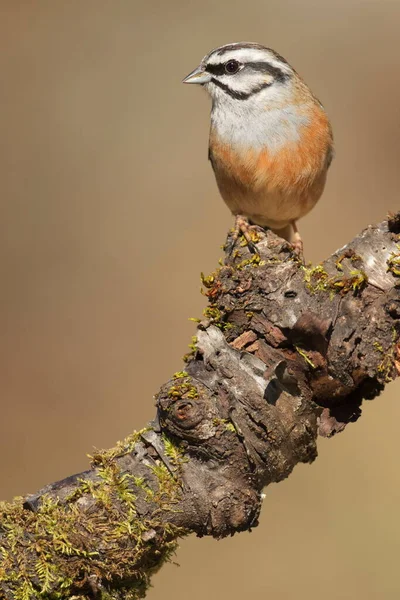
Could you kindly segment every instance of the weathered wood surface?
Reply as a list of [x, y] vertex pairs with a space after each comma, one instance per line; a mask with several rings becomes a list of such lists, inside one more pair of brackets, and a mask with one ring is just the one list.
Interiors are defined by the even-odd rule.
[[113, 449], [94, 455], [92, 469], [43, 488], [38, 494], [1, 506], [0, 539], [0, 597], [5, 599], [62, 598], [136, 598], [144, 595], [150, 576], [175, 549], [177, 537], [190, 533], [219, 537], [255, 527], [258, 519], [264, 487], [287, 477], [298, 462], [312, 462], [317, 456], [317, 435], [331, 436], [360, 417], [362, 400], [375, 398], [399, 372], [400, 293], [399, 219], [395, 217], [376, 226], [371, 226], [318, 267], [302, 266], [287, 244], [269, 232], [256, 235], [257, 255], [251, 255], [246, 246], [238, 246], [231, 257], [203, 282], [209, 303], [183, 370], [175, 374], [157, 393], [157, 418], [145, 429], [133, 435]]

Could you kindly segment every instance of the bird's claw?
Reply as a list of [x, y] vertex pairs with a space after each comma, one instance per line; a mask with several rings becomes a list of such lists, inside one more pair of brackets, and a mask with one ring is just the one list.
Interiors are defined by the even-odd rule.
[[237, 241], [240, 235], [242, 235], [249, 250], [253, 254], [258, 254], [257, 246], [252, 240], [250, 232], [251, 226], [246, 218], [240, 215], [236, 215], [235, 226], [232, 235], [226, 243], [224, 247], [225, 252], [230, 256], [231, 256]]

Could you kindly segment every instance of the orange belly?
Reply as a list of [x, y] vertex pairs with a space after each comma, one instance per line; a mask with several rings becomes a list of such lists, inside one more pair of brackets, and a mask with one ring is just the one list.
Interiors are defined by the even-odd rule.
[[210, 156], [220, 193], [233, 214], [241, 214], [248, 217], [253, 223], [279, 229], [309, 212], [317, 202], [323, 191], [332, 148], [332, 136], [328, 119], [324, 111], [315, 105], [311, 110], [309, 124], [300, 128], [299, 135], [299, 142], [290, 142], [277, 152], [272, 153], [266, 148], [257, 152], [248, 148], [234, 148], [219, 141], [215, 133], [211, 130], [210, 141]]

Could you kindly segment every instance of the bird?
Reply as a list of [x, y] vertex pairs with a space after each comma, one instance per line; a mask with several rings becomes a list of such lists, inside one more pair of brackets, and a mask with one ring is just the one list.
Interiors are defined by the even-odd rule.
[[332, 128], [324, 107], [292, 66], [277, 52], [260, 44], [251, 42], [234, 42], [215, 48], [204, 57], [199, 65], [182, 80], [186, 84], [198, 84], [205, 88], [211, 97], [212, 103], [208, 154], [221, 196], [235, 217], [235, 227], [231, 242], [231, 250], [242, 233], [253, 252], [251, 227], [272, 229], [277, 235], [291, 242], [296, 252], [303, 256], [303, 242], [296, 222], [314, 207], [324, 190], [328, 170], [334, 154]]

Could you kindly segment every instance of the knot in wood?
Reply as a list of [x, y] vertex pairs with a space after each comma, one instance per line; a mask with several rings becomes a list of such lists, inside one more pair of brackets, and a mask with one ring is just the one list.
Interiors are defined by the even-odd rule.
[[211, 438], [215, 433], [215, 423], [218, 415], [211, 397], [204, 385], [186, 374], [182, 376], [176, 376], [166, 385], [162, 387], [157, 397], [157, 405], [159, 421], [163, 431], [188, 441], [201, 441]]
[[189, 400], [182, 398], [183, 399], [173, 400], [169, 407], [168, 414], [166, 421], [172, 420], [174, 424], [185, 430], [194, 428], [204, 419], [204, 413], [202, 404], [194, 400]]

